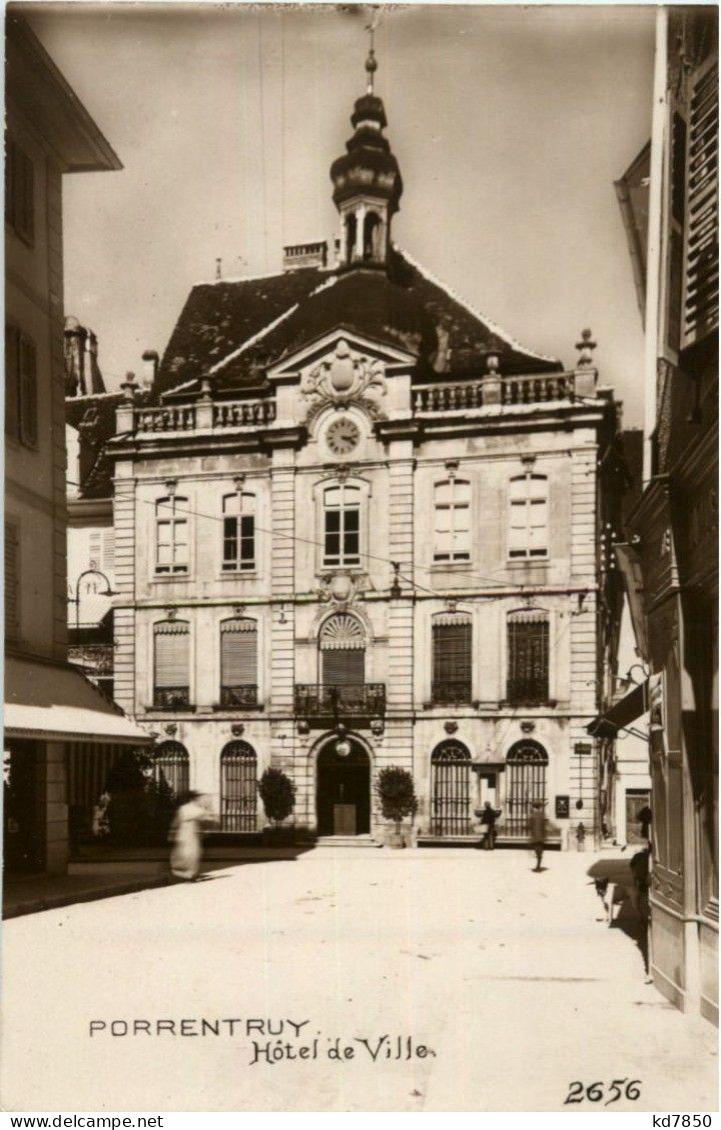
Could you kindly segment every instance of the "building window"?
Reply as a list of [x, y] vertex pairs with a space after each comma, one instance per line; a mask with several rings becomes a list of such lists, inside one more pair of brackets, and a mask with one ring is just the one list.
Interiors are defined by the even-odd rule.
[[6, 135], [5, 194], [5, 220], [20, 238], [31, 246], [34, 239], [34, 172], [33, 163], [16, 143]]
[[221, 706], [233, 708], [254, 708], [257, 704], [257, 678], [258, 660], [257, 637], [257, 621], [246, 618], [233, 618], [220, 623], [221, 656]]
[[508, 614], [508, 672], [507, 699], [511, 704], [536, 705], [546, 703], [549, 697], [549, 628], [548, 613], [540, 610], [524, 610]]
[[252, 832], [256, 831], [257, 813], [257, 758], [253, 747], [244, 741], [232, 741], [226, 745], [221, 754], [220, 763], [221, 774], [220, 793], [220, 831], [225, 832]]
[[514, 558], [546, 558], [548, 553], [548, 522], [547, 517], [548, 483], [546, 476], [528, 473], [511, 479], [509, 494], [509, 557]]
[[452, 612], [440, 614], [434, 618], [432, 629], [432, 700], [434, 704], [453, 704], [470, 702], [472, 694], [472, 629], [470, 615]]
[[176, 741], [166, 741], [159, 744], [156, 749], [153, 760], [153, 779], [160, 796], [172, 800], [182, 799], [187, 792], [189, 787], [189, 759], [188, 752], [182, 744]]
[[13, 325], [6, 324], [5, 331], [5, 433], [29, 448], [34, 448], [37, 443], [37, 367], [35, 347], [31, 340]]
[[20, 580], [19, 557], [19, 532], [16, 523], [6, 521], [4, 528], [4, 581], [5, 603], [5, 634], [9, 640], [17, 639], [20, 634]]
[[358, 565], [360, 561], [360, 488], [352, 485], [340, 484], [325, 488], [323, 494], [324, 516], [324, 546], [323, 565], [328, 566], [343, 566]]
[[238, 492], [223, 497], [223, 571], [251, 571], [255, 569], [255, 495], [248, 492]]
[[321, 662], [321, 683], [327, 687], [333, 686], [342, 687], [363, 686], [365, 681], [365, 634], [360, 623], [355, 617], [345, 613], [339, 613], [329, 618], [325, 623], [320, 634], [319, 643]]
[[173, 710], [188, 708], [190, 702], [189, 672], [190, 664], [190, 638], [188, 621], [163, 621], [154, 625], [154, 695], [153, 704], [156, 709]]
[[188, 499], [180, 497], [173, 496], [160, 499], [156, 504], [156, 574], [187, 574], [189, 565], [188, 516]]
[[435, 485], [435, 538], [434, 561], [439, 562], [470, 561], [470, 482], [455, 479], [440, 482]]

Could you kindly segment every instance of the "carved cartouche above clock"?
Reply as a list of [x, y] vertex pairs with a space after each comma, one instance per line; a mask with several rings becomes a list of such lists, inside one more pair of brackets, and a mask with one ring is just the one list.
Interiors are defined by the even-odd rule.
[[380, 418], [382, 414], [378, 402], [386, 393], [385, 367], [382, 361], [370, 358], [351, 349], [345, 340], [340, 339], [332, 356], [323, 360], [302, 379], [301, 392], [310, 403], [307, 415], [309, 425], [322, 409], [329, 405], [339, 408], [354, 404], [364, 409], [371, 418]]

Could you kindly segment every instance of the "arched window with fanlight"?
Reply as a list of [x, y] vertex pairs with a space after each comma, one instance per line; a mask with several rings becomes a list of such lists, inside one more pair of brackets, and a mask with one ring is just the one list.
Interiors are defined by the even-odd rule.
[[321, 671], [321, 681], [325, 686], [362, 685], [365, 680], [365, 658], [366, 638], [362, 625], [356, 617], [346, 613], [339, 613], [327, 619], [321, 630], [319, 642]]
[[506, 760], [506, 807], [505, 830], [510, 836], [523, 837], [528, 834], [528, 821], [532, 811], [533, 803], [546, 800], [546, 772], [548, 764], [548, 756], [544, 747], [537, 741], [530, 739], [524, 739], [515, 743], [508, 752]]
[[257, 815], [257, 758], [254, 748], [246, 741], [236, 740], [228, 743], [222, 751], [220, 759], [220, 831], [225, 832], [252, 832], [256, 831]]
[[430, 834], [443, 836], [464, 835], [471, 833], [470, 816], [470, 794], [471, 760], [469, 751], [465, 745], [455, 740], [441, 742], [434, 750], [431, 759], [431, 809]]
[[154, 782], [157, 790], [168, 799], [178, 799], [189, 790], [189, 757], [186, 748], [180, 743], [176, 741], [164, 741], [157, 746], [154, 753], [152, 769]]

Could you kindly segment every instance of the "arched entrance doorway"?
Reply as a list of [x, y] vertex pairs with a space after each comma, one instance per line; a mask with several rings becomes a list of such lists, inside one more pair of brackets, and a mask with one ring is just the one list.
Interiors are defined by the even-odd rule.
[[521, 837], [528, 833], [528, 822], [533, 801], [546, 799], [546, 768], [548, 764], [548, 755], [543, 746], [535, 740], [527, 739], [515, 743], [509, 751], [506, 760], [508, 775], [506, 797], [507, 816], [506, 821], [506, 830], [509, 835]]
[[319, 835], [359, 835], [370, 833], [370, 760], [367, 752], [359, 743], [351, 739], [346, 739], [351, 749], [345, 757], [337, 752], [338, 739], [334, 738], [318, 754], [316, 769], [316, 799], [317, 829]]

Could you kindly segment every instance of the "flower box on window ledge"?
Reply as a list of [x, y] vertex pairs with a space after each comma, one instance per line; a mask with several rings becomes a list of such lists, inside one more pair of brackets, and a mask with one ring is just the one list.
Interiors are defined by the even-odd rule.
[[257, 685], [246, 684], [242, 685], [221, 687], [220, 702], [213, 708], [217, 710], [259, 710], [263, 708], [258, 702], [258, 689]]
[[154, 689], [154, 701], [149, 709], [159, 711], [188, 711], [196, 709], [190, 705], [189, 687], [165, 687]]

